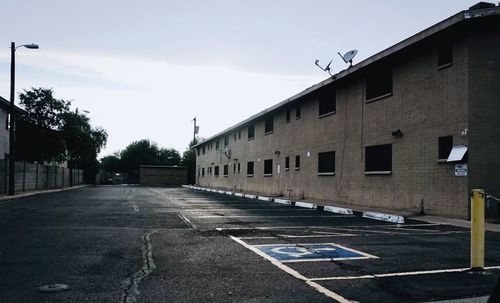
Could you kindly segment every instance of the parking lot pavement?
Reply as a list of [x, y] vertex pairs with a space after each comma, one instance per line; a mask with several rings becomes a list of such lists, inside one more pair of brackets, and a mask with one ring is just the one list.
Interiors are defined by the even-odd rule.
[[279, 270], [287, 273], [334, 301], [343, 302], [417, 302], [484, 297], [490, 293], [500, 272], [500, 233], [486, 232], [485, 272], [469, 272], [470, 231], [466, 229], [437, 223], [433, 224], [412, 220], [404, 224], [394, 224], [371, 220], [350, 215], [337, 215], [314, 210], [309, 210], [260, 201], [209, 193], [191, 192], [187, 200], [194, 204], [187, 203], [183, 213], [198, 230], [214, 229], [231, 239], [243, 248], [272, 264]]

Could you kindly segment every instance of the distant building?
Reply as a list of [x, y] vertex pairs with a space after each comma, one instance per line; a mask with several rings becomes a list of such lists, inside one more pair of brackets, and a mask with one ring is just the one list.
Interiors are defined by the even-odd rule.
[[[219, 133], [196, 145], [197, 184], [207, 186], [300, 199], [320, 199], [327, 205], [345, 204], [354, 206], [398, 210], [463, 218], [469, 216], [469, 193], [472, 188], [483, 188], [492, 195], [500, 196], [500, 8], [494, 4], [480, 3], [445, 20], [345, 70]], [[490, 214], [496, 212], [494, 203], [488, 205]]]
[[[10, 102], [0, 96], [0, 160], [8, 158], [9, 150], [9, 122]], [[25, 114], [26, 112], [22, 109], [16, 106], [16, 110], [18, 114]]]
[[187, 184], [187, 171], [186, 167], [178, 166], [172, 166], [150, 165], [140, 165], [139, 176], [139, 184], [145, 186], [171, 186]]

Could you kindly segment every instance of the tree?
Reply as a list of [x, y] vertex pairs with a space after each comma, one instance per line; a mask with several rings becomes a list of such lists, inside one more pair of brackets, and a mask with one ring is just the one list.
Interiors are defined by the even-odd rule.
[[53, 97], [53, 90], [45, 88], [32, 88], [31, 91], [24, 90], [24, 93], [19, 94], [20, 103], [29, 114], [19, 118], [30, 123], [47, 129], [58, 130], [63, 126], [62, 114], [69, 112], [71, 103], [70, 101], [66, 101], [62, 99], [57, 99]]
[[109, 172], [119, 172], [120, 170], [120, 163], [121, 161], [119, 157], [115, 155], [104, 156], [100, 161], [100, 166], [102, 170]]
[[188, 172], [188, 183], [191, 184], [195, 184], [196, 168], [196, 158], [195, 151], [193, 148], [197, 143], [203, 140], [202, 138], [195, 137], [190, 143], [188, 148], [183, 154], [181, 164], [187, 168]]

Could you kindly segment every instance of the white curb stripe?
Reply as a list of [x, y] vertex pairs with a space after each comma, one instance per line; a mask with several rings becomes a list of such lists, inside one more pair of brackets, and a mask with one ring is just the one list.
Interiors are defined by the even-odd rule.
[[389, 222], [402, 224], [403, 222], [404, 224], [404, 218], [401, 216], [389, 214], [380, 213], [376, 212], [371, 212], [367, 211], [369, 212], [363, 212], [363, 213], [362, 217], [372, 219]]
[[275, 197], [274, 202], [277, 203], [287, 205], [291, 205], [291, 201], [290, 200], [282, 199], [276, 199]]
[[244, 194], [244, 197], [247, 198], [251, 199], [255, 199], [258, 197], [256, 195], [248, 194]]
[[236, 193], [233, 195], [240, 197], [244, 197], [244, 193]]
[[324, 206], [324, 211], [329, 212], [341, 214], [352, 215], [353, 213], [352, 209], [345, 208], [332, 206]]
[[258, 196], [258, 198], [256, 199], [263, 201], [271, 202], [273, 199], [269, 197], [263, 196]]
[[317, 205], [313, 203], [307, 202], [295, 202], [295, 206], [300, 207], [314, 209], [318, 208], [317, 207]]
[[234, 195], [234, 192], [228, 191], [226, 191], [225, 194], [228, 195]]

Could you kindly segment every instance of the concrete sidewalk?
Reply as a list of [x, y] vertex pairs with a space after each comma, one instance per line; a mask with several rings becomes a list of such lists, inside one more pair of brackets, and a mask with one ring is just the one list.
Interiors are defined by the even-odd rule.
[[82, 188], [90, 186], [92, 186], [88, 184], [83, 184], [85, 185], [79, 185], [71, 187], [62, 188], [47, 190], [32, 191], [28, 192], [24, 192], [10, 196], [6, 194], [2, 195], [0, 195], [0, 203], [2, 203], [5, 201], [16, 199], [38, 195], [52, 193], [65, 191], [69, 190]]

